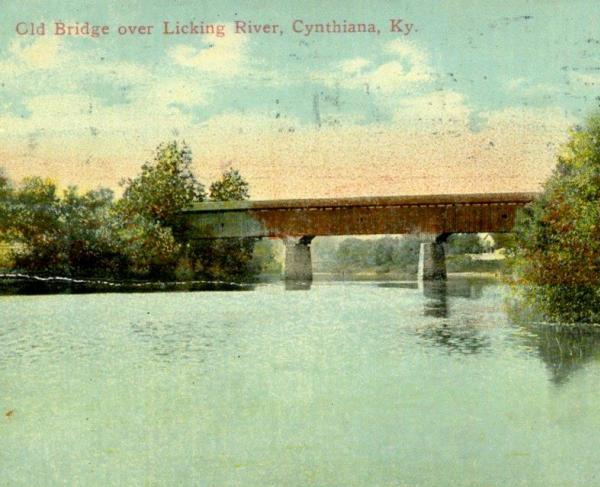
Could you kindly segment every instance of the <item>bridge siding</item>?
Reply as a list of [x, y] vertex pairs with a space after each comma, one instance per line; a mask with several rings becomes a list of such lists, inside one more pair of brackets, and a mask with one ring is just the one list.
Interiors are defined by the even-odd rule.
[[470, 200], [466, 203], [444, 203], [392, 205], [330, 206], [279, 208], [275, 207], [211, 209], [208, 211], [196, 210], [183, 215], [188, 222], [188, 237], [195, 238], [262, 237], [313, 236], [424, 233], [430, 234], [453, 233], [499, 232], [510, 231], [514, 224], [517, 209], [527, 204], [527, 198], [520, 197], [506, 202], [474, 202]]

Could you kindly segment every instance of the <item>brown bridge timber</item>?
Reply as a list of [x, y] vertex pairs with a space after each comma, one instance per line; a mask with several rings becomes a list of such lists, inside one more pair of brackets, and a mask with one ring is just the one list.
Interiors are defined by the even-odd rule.
[[340, 235], [399, 234], [411, 233], [443, 235], [453, 233], [509, 232], [514, 225], [517, 209], [532, 201], [538, 193], [492, 193], [488, 194], [436, 195], [279, 200], [259, 201], [235, 201], [198, 203], [182, 212], [189, 238], [207, 239], [241, 237], [273, 237], [277, 238]]
[[535, 199], [536, 193], [496, 193], [491, 194], [439, 195], [280, 200], [262, 201], [237, 201], [200, 203], [182, 212], [181, 217], [187, 238], [206, 239], [252, 237], [284, 238], [286, 246], [285, 269], [285, 283], [295, 289], [308, 289], [312, 280], [310, 243], [315, 236], [344, 235], [393, 234], [415, 233], [432, 235], [430, 242], [421, 243], [418, 268], [420, 281], [437, 281], [447, 279], [443, 243], [446, 237], [453, 233], [510, 232], [514, 226], [517, 210]]

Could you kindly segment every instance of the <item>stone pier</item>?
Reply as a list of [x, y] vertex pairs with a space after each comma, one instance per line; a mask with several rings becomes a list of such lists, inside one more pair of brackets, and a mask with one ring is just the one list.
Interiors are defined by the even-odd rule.
[[313, 279], [310, 244], [315, 236], [304, 236], [300, 238], [286, 238], [284, 242], [285, 244], [285, 263], [284, 276], [285, 282], [295, 288], [302, 288], [300, 286], [310, 287]]
[[421, 243], [420, 250], [418, 268], [418, 281], [433, 281], [446, 280], [447, 275], [446, 272], [445, 253], [443, 244], [437, 240], [433, 242]]

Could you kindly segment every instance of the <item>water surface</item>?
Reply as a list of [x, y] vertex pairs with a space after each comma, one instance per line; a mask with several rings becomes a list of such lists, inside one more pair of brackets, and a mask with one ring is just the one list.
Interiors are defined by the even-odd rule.
[[512, 321], [505, 309], [505, 289], [500, 285], [454, 280], [445, 290], [404, 283], [316, 283], [310, 291], [286, 292], [282, 284], [264, 285], [251, 292], [221, 292], [15, 296], [0, 297], [0, 485], [197, 486], [587, 486], [600, 484], [600, 335], [590, 330], [576, 332]]

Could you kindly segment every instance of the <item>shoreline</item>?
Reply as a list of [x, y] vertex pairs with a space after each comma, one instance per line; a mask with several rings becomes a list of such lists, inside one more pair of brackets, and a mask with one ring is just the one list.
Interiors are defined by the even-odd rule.
[[[0, 296], [15, 295], [77, 294], [108, 293], [216, 291], [240, 291], [253, 290], [258, 285], [281, 283], [285, 282], [282, 276], [263, 275], [255, 282], [240, 282], [211, 280], [181, 281], [121, 280], [82, 278], [74, 278], [51, 276], [33, 276], [9, 273], [0, 276]], [[373, 282], [390, 283], [394, 282], [413, 283], [418, 283], [416, 275], [406, 274], [381, 274], [365, 272], [352, 274], [315, 273], [313, 283], [336, 282]], [[466, 272], [464, 273], [448, 273], [448, 280], [465, 279], [471, 279], [501, 282], [501, 277], [493, 273], [477, 272]]]

